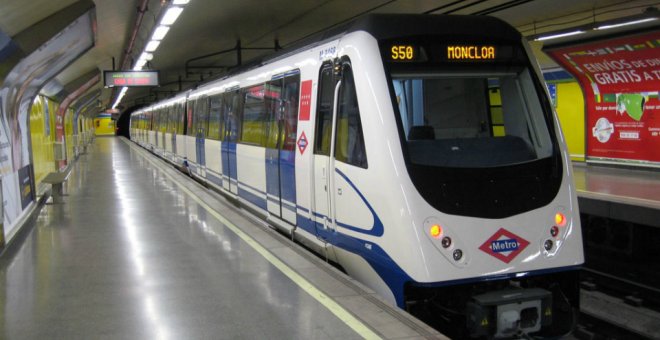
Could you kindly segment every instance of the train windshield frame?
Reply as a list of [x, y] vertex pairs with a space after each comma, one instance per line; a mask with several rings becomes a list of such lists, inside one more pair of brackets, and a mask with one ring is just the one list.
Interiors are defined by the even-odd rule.
[[482, 43], [478, 40], [456, 43], [435, 39], [412, 39], [381, 42], [381, 51], [407, 169], [413, 183], [425, 200], [440, 211], [467, 216], [489, 218], [503, 218], [548, 204], [558, 192], [562, 175], [562, 163], [550, 103], [521, 43]]
[[551, 156], [553, 152], [553, 145], [543, 109], [528, 69], [523, 67], [516, 67], [504, 72], [495, 69], [491, 71], [483, 70], [471, 72], [453, 72], [442, 69], [437, 72], [392, 72], [391, 77], [392, 85], [410, 161], [414, 164], [443, 167], [472, 168], [504, 166], [533, 161]]

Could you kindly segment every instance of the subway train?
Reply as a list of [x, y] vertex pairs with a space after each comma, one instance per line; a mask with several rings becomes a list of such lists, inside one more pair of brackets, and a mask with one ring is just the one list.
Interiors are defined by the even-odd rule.
[[581, 227], [572, 170], [560, 126], [531, 51], [517, 29], [494, 17], [372, 14], [313, 36], [273, 55], [173, 97], [132, 112], [130, 125], [131, 139], [194, 176], [333, 263], [392, 303], [413, 313], [430, 315], [444, 333], [459, 337], [490, 338], [525, 337], [555, 337], [572, 331], [579, 306], [578, 271], [584, 260]]

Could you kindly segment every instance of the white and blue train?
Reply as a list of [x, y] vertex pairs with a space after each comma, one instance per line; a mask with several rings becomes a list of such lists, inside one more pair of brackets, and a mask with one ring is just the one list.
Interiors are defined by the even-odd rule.
[[499, 338], [525, 335], [553, 337], [571, 331], [579, 304], [578, 271], [584, 260], [579, 214], [570, 161], [557, 119], [529, 47], [516, 29], [490, 16], [368, 15], [279, 53], [257, 64], [132, 113], [130, 138], [165, 159], [189, 169], [190, 174], [225, 194], [331, 261], [396, 305], [411, 311], [432, 306], [443, 331], [458, 336]]

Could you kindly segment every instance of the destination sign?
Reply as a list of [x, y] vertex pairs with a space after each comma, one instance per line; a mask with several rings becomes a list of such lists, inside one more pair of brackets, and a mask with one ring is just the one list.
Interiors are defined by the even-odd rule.
[[446, 47], [446, 56], [448, 60], [495, 60], [496, 56], [496, 47], [489, 45], [451, 45]]
[[158, 71], [104, 71], [104, 85], [107, 87], [123, 86], [127, 87], [148, 86], [159, 86], [159, 76]]

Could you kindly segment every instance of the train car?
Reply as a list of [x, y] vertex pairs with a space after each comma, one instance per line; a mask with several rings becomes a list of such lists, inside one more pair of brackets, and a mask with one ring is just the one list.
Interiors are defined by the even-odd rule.
[[[517, 336], [556, 337], [573, 329], [579, 301], [577, 272], [584, 260], [580, 221], [570, 162], [560, 128], [531, 52], [519, 33], [506, 23], [491, 17], [381, 14], [366, 16], [313, 38], [259, 63], [181, 95], [168, 119], [177, 121], [175, 162], [188, 166], [190, 174], [209, 184], [334, 263], [399, 307], [415, 312], [431, 310], [442, 331], [452, 336], [502, 338]], [[133, 114], [138, 142], [162, 155], [168, 143], [158, 143], [156, 136], [168, 103], [159, 103]]]

